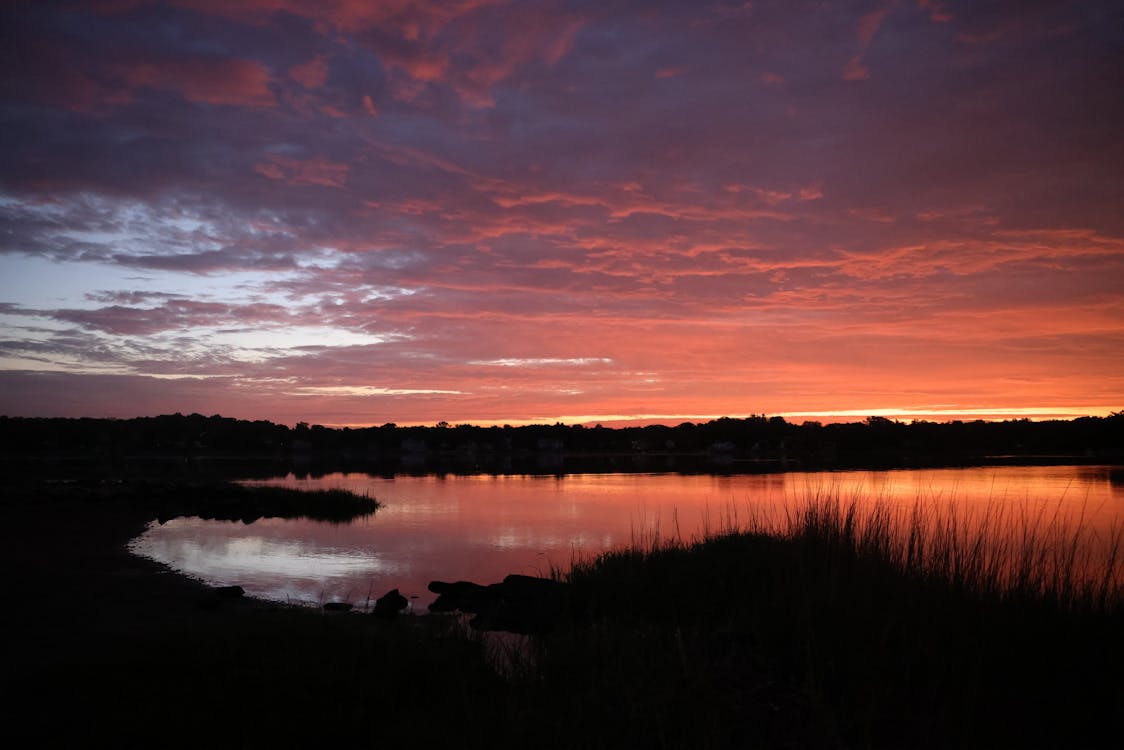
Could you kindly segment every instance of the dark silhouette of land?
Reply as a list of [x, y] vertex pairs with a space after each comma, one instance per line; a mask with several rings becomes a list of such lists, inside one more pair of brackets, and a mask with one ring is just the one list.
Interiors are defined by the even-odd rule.
[[[294, 428], [270, 422], [180, 414], [120, 420], [0, 417], [0, 456], [10, 459], [94, 459], [103, 462], [191, 458], [295, 463], [314, 470], [356, 469], [373, 472], [542, 472], [623, 471], [736, 472], [819, 469], [922, 467], [1031, 462], [1076, 463], [1119, 463], [1124, 457], [1124, 411], [1105, 417], [1085, 417], [1067, 421], [937, 422], [904, 423], [878, 417], [852, 423], [791, 423], [779, 417], [724, 418], [703, 423], [612, 428], [560, 424], [504, 427], [441, 424], [430, 427], [329, 428], [301, 423]], [[257, 469], [273, 475], [275, 468]], [[254, 469], [239, 467], [238, 475]]]
[[[575, 567], [559, 584], [517, 577], [489, 586], [441, 584], [449, 609], [475, 612], [483, 628], [533, 633], [520, 641], [499, 641], [500, 657], [456, 616], [336, 613], [290, 608], [225, 595], [127, 553], [123, 547], [172, 496], [184, 501], [201, 492], [207, 507], [222, 507], [223, 485], [27, 481], [3, 501], [5, 593], [7, 597], [2, 724], [12, 739], [33, 733], [45, 743], [124, 747], [302, 747], [336, 743], [426, 746], [453, 742], [466, 747], [900, 748], [1093, 747], [1109, 732], [1124, 691], [1118, 676], [1124, 667], [1124, 593], [1118, 555], [1092, 580], [1076, 577], [1070, 550], [1042, 557], [1032, 545], [1014, 549], [1019, 576], [1009, 582], [993, 575], [972, 539], [947, 538], [921, 550], [874, 519], [856, 518], [854, 507], [811, 506], [779, 533], [735, 532], [691, 544], [673, 540], [616, 551]], [[247, 502], [235, 495], [228, 516]]]
[[898, 423], [880, 419], [842, 425], [797, 425], [766, 417], [664, 427], [609, 429], [565, 426], [330, 429], [188, 415], [122, 420], [0, 418], [5, 477], [0, 501], [6, 629], [0, 725], [11, 740], [31, 735], [41, 744], [126, 747], [177, 746], [301, 747], [333, 744], [506, 747], [890, 748], [1092, 747], [1104, 737], [1124, 697], [1124, 529], [1108, 540], [1103, 569], [1090, 579], [1080, 567], [1081, 539], [1027, 535], [1009, 540], [1015, 577], [1006, 577], [972, 537], [896, 535], [882, 517], [856, 518], [855, 506], [811, 505], [778, 531], [736, 530], [704, 540], [642, 543], [580, 563], [553, 584], [517, 576], [498, 582], [440, 584], [446, 610], [475, 613], [477, 628], [529, 634], [487, 641], [458, 615], [399, 615], [405, 601], [396, 591], [380, 592], [374, 615], [283, 607], [208, 588], [127, 552], [124, 546], [152, 521], [186, 514], [250, 522], [262, 516], [302, 516], [338, 521], [377, 510], [375, 500], [340, 491], [317, 493], [229, 484], [214, 477], [275, 475], [278, 470], [493, 471], [576, 471], [588, 466], [615, 470], [738, 471], [1015, 462], [1120, 463], [1124, 414], [1062, 422]]

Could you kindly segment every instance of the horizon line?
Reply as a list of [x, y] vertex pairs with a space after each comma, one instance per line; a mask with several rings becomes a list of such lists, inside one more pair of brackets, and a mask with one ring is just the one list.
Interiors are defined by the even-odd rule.
[[[568, 415], [512, 419], [442, 420], [451, 426], [467, 425], [480, 427], [507, 426], [516, 427], [544, 425], [631, 427], [663, 424], [673, 426], [686, 422], [703, 423], [723, 419], [747, 419], [755, 417], [783, 417], [786, 421], [800, 417], [805, 422], [841, 423], [875, 417], [915, 422], [922, 421], [947, 423], [966, 420], [996, 422], [1026, 419], [1032, 421], [1071, 420], [1083, 417], [1105, 417], [1124, 410], [1118, 406], [1058, 407], [1022, 407], [986, 409], [982, 408], [926, 408], [904, 409], [888, 408], [806, 411], [763, 412], [715, 414], [632, 414]], [[365, 422], [318, 422], [321, 426], [335, 428], [363, 428], [382, 425]], [[404, 421], [389, 420], [381, 424], [394, 424], [400, 427], [416, 427], [435, 426], [438, 422], [416, 420]]]
[[[761, 412], [714, 414], [619, 414], [542, 416], [526, 418], [449, 420], [322, 421], [300, 418], [290, 422], [262, 417], [223, 417], [244, 421], [264, 420], [291, 427], [301, 423], [335, 429], [362, 429], [392, 424], [398, 427], [434, 427], [443, 423], [449, 426], [500, 427], [550, 426], [560, 424], [568, 426], [640, 427], [654, 425], [676, 426], [685, 423], [701, 424], [722, 419], [741, 420], [758, 417], [769, 418], [779, 417], [796, 424], [811, 422], [830, 423], [851, 423], [874, 417], [886, 418], [894, 421], [950, 423], [957, 421], [974, 421], [997, 422], [1025, 419], [1032, 421], [1069, 421], [1084, 417], [1105, 417], [1124, 412], [1124, 406], [1086, 406], [979, 408], [930, 407], [926, 408], [887, 408]], [[194, 411], [187, 414], [180, 412], [125, 417], [107, 416], [35, 416], [0, 414], [4, 418], [45, 419], [88, 419], [127, 420], [179, 415], [224, 416], [218, 413], [207, 415]], [[801, 422], [790, 421], [799, 418]]]

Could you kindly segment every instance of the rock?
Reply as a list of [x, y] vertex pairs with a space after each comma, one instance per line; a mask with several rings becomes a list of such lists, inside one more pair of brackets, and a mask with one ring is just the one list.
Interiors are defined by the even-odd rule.
[[479, 630], [531, 634], [547, 632], [567, 613], [569, 585], [555, 580], [521, 575], [509, 575], [500, 583], [485, 586], [465, 581], [451, 583], [436, 581], [429, 583], [429, 590], [440, 595], [429, 609], [434, 612], [458, 611], [475, 615], [470, 625]]
[[405, 597], [400, 594], [399, 590], [396, 588], [376, 600], [375, 606], [372, 613], [378, 616], [390, 618], [396, 616], [398, 612], [407, 607], [409, 602]]
[[322, 605], [322, 609], [327, 612], [350, 612], [354, 606], [348, 602], [327, 602]]
[[566, 589], [566, 584], [552, 579], [515, 574], [511, 574], [504, 578], [502, 585], [507, 593], [512, 596], [537, 598], [548, 596], [555, 596], [562, 592]]
[[197, 602], [198, 606], [205, 610], [217, 610], [223, 607], [225, 603], [241, 599], [245, 593], [242, 587], [235, 585], [212, 588]]
[[433, 581], [427, 585], [430, 591], [439, 595], [434, 603], [430, 605], [429, 610], [435, 612], [449, 612], [458, 610], [468, 613], [476, 613], [481, 602], [488, 598], [487, 591], [488, 587], [468, 581], [449, 582]]
[[240, 586], [236, 585], [226, 586], [216, 587], [214, 590], [214, 594], [217, 598], [224, 599], [234, 599], [243, 597], [245, 593], [244, 589]]

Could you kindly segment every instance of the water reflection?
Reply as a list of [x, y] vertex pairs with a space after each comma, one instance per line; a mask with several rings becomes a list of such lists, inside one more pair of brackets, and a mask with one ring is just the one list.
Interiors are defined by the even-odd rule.
[[389, 558], [365, 544], [357, 545], [345, 538], [333, 538], [333, 524], [306, 522], [313, 533], [295, 533], [300, 529], [281, 519], [263, 519], [248, 525], [239, 522], [207, 520], [192, 517], [174, 519], [164, 524], [153, 522], [146, 533], [132, 543], [131, 548], [136, 553], [172, 564], [176, 569], [190, 576], [219, 585], [241, 584], [252, 595], [273, 599], [307, 602], [338, 597], [342, 592], [328, 592], [326, 582], [362, 581], [401, 574], [409, 570], [408, 562]]
[[1103, 536], [1124, 523], [1124, 487], [1114, 480], [1119, 467], [1059, 466], [754, 475], [603, 474], [554, 477], [511, 475], [388, 477], [341, 473], [314, 478], [284, 477], [263, 482], [307, 489], [341, 487], [376, 497], [385, 505], [376, 515], [340, 526], [304, 520], [265, 519], [249, 524], [183, 518], [153, 526], [134, 543], [134, 550], [211, 583], [242, 585], [251, 595], [280, 600], [314, 602], [345, 599], [359, 604], [397, 587], [423, 607], [433, 599], [425, 585], [432, 579], [494, 581], [509, 573], [546, 574], [553, 568], [565, 568], [577, 557], [659, 535], [689, 537], [761, 517], [778, 518], [805, 497], [827, 494], [907, 508], [919, 501], [935, 506], [954, 504], [962, 519], [1000, 515], [1009, 522], [1036, 517], [1084, 523]]

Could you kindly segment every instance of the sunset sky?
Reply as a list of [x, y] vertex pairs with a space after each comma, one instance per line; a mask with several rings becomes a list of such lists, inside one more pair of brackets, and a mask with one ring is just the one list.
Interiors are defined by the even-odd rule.
[[135, 417], [177, 412], [324, 424], [680, 421], [763, 413], [803, 418], [1071, 416], [1124, 409], [1124, 2], [953, 1], [805, 2], [398, 0], [91, 0], [87, 2], [4, 2], [0, 15], [0, 415]]

